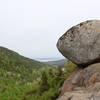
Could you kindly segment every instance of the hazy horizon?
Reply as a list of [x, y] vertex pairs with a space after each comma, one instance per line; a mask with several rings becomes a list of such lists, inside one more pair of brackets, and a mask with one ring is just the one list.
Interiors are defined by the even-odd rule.
[[56, 44], [59, 37], [64, 33], [71, 27], [83, 21], [87, 20], [96, 19], [100, 19], [100, 15], [98, 11], [100, 8], [99, 3], [100, 5], [100, 1], [96, 0], [71, 0], [1, 0], [0, 3], [0, 46], [2, 46], [8, 48], [17, 52], [24, 56], [31, 58], [53, 58], [51, 57], [59, 58], [63, 58], [63, 57], [58, 51], [56, 47]]

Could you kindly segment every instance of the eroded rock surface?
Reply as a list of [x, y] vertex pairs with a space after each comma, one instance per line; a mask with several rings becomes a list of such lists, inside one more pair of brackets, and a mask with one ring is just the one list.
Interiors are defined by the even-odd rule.
[[95, 63], [100, 61], [100, 20], [91, 20], [89, 21], [83, 22], [73, 27], [66, 32], [58, 41], [57, 46], [59, 50], [62, 54], [64, 56], [73, 62], [78, 65], [85, 66]]
[[[100, 100], [100, 91], [96, 92], [88, 92], [85, 90], [82, 89], [80, 90], [70, 92], [66, 92], [63, 96], [56, 100]], [[100, 88], [100, 85], [99, 86]]]
[[78, 69], [74, 72], [71, 75], [64, 83], [62, 87], [60, 96], [58, 100], [100, 100], [100, 63], [96, 63], [96, 64], [89, 65], [89, 66], [83, 69]]

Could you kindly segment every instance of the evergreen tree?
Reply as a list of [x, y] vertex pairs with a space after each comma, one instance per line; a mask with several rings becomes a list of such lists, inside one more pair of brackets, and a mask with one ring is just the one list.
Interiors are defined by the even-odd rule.
[[49, 86], [48, 82], [47, 79], [48, 81], [45, 71], [43, 71], [42, 74], [40, 85], [40, 89], [41, 93], [47, 90], [48, 90]]

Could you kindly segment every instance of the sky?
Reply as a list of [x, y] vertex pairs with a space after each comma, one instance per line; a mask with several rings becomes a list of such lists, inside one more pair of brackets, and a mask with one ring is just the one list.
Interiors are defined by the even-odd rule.
[[74, 25], [75, 25], [83, 21], [94, 19], [100, 19], [100, 0], [0, 0], [0, 46], [6, 47], [17, 52], [22, 55], [32, 58], [56, 57], [61, 58], [63, 57], [58, 51], [56, 47], [56, 44], [59, 37], [63, 35], [66, 31]]

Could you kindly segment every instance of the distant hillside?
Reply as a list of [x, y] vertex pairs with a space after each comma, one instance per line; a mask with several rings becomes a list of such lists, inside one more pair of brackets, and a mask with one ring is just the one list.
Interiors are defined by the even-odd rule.
[[32, 91], [30, 90], [35, 89], [37, 83], [38, 84], [39, 84], [41, 77], [41, 75], [44, 70], [48, 70], [52, 68], [51, 66], [34, 60], [27, 58], [13, 51], [3, 47], [0, 47], [0, 100], [32, 100], [30, 99], [23, 99], [26, 98], [27, 94], [27, 92]]
[[45, 63], [53, 66], [64, 67], [64, 66], [67, 62], [67, 59], [61, 59], [63, 60], [51, 61], [45, 62]]
[[[39, 71], [42, 69], [44, 69], [52, 66], [36, 61], [31, 59], [30, 59], [20, 55], [17, 53], [13, 51], [3, 47], [0, 47], [0, 76], [1, 74], [0, 78], [0, 79], [3, 78], [5, 78], [3, 79], [8, 78], [10, 82], [12, 78], [14, 80], [16, 81], [16, 79], [22, 83], [25, 82], [32, 82], [34, 79], [35, 77], [35, 79], [38, 78]], [[6, 76], [6, 75], [3, 76], [1, 75], [2, 71], [5, 75], [6, 73], [7, 75], [7, 78]], [[12, 76], [9, 77], [8, 73], [9, 74]], [[19, 76], [21, 77], [18, 77]]]
[[[34, 68], [38, 68], [47, 66], [48, 65], [39, 62], [32, 59], [30, 59], [20, 55], [17, 53], [13, 51], [3, 47], [0, 47], [0, 67], [7, 66], [5, 67], [10, 69], [8, 70], [13, 69], [13, 71], [16, 67], [18, 67], [23, 66], [27, 68], [28, 67], [29, 68], [33, 67]], [[14, 66], [14, 69], [13, 68]]]
[[[61, 68], [57, 67], [53, 67], [50, 65], [40, 62], [27, 58], [13, 51], [3, 47], [0, 47], [0, 100], [56, 100], [56, 99], [59, 94], [59, 89], [67, 76], [71, 73], [74, 68], [70, 66], [73, 64], [70, 65], [68, 64], [69, 67], [64, 68], [67, 70], [63, 71], [62, 72]], [[58, 62], [62, 65], [64, 64], [63, 59], [62, 61], [56, 61], [56, 65], [57, 63]], [[71, 69], [68, 69], [69, 68]]]

